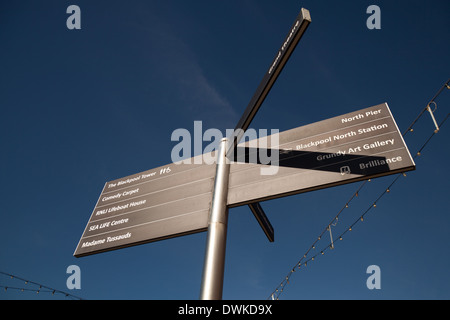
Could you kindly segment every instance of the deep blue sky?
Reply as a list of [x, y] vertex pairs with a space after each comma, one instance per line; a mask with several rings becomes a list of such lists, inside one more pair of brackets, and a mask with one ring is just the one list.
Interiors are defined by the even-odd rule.
[[[194, 121], [202, 119], [204, 128], [234, 128], [301, 8], [310, 9], [313, 22], [252, 124], [255, 129], [265, 128], [283, 131], [388, 101], [401, 132], [405, 130], [450, 75], [450, 2], [443, 0], [421, 1], [274, 1], [264, 0], [226, 1], [207, 0], [184, 1], [22, 1], [7, 0], [0, 3], [0, 145], [1, 155], [0, 178], [0, 270], [66, 291], [66, 267], [75, 264], [81, 267], [82, 289], [72, 293], [87, 299], [198, 299], [206, 237], [203, 233], [77, 259], [72, 256], [105, 182], [171, 163], [171, 132], [179, 127], [193, 130]], [[416, 163], [418, 170], [399, 180], [389, 195], [331, 251], [293, 275], [282, 299], [450, 299], [448, 231], [450, 227], [448, 200], [450, 175], [448, 170], [450, 126], [446, 126], [430, 143]], [[269, 244], [247, 206], [230, 210], [224, 293], [224, 299], [266, 299], [360, 185], [354, 184], [276, 200], [262, 204], [275, 229], [276, 243]], [[342, 232], [373, 202], [394, 177], [374, 180], [342, 215], [333, 233]], [[413, 132], [404, 139], [414, 154], [434, 130], [431, 118], [426, 113]], [[366, 9], [372, 3], [381, 7], [382, 30], [368, 30]], [[382, 289], [371, 291], [366, 288], [366, 267], [380, 265]], [[81, 30], [68, 30], [66, 9], [71, 3], [81, 7]], [[0, 299], [52, 299], [52, 296], [1, 290]], [[441, 121], [449, 111], [450, 93], [447, 89], [439, 96], [436, 117]], [[20, 282], [0, 275], [0, 285], [25, 286]], [[326, 235], [318, 247], [325, 247], [330, 238]]]

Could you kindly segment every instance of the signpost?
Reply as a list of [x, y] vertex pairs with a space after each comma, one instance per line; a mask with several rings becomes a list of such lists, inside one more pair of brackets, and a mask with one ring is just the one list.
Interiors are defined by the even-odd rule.
[[[271, 152], [279, 152], [278, 163], [269, 163], [278, 168], [274, 175], [261, 175], [262, 164], [258, 162], [258, 157], [247, 157], [256, 159], [255, 163], [237, 158], [241, 154], [239, 148], [245, 148], [246, 155], [259, 150], [250, 148], [250, 142], [238, 144], [310, 23], [311, 18], [308, 10], [302, 9], [238, 123], [229, 144], [226, 139], [221, 141], [219, 150], [215, 154], [218, 163], [214, 165], [202, 164], [194, 158], [186, 164], [172, 164], [129, 176], [106, 183], [75, 251], [74, 256], [79, 257], [208, 230], [200, 299], [209, 300], [222, 298], [228, 212], [229, 208], [247, 204], [270, 241], [274, 242], [274, 230], [258, 202], [405, 171], [413, 170], [415, 166], [387, 104], [382, 104], [280, 133], [277, 146], [267, 145]], [[227, 159], [234, 159], [235, 155], [238, 163], [229, 164]], [[268, 143], [273, 139], [264, 139]]]

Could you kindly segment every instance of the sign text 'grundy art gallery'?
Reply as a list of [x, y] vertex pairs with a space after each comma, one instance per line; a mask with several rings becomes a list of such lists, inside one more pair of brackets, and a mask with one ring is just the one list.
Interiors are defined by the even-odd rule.
[[[301, 193], [410, 170], [414, 170], [415, 166], [387, 104], [382, 104], [280, 133], [277, 146], [268, 146], [271, 152], [279, 152], [279, 164], [270, 163], [278, 166], [277, 174], [261, 176], [260, 169], [262, 165], [256, 161], [248, 161], [252, 152], [258, 152], [251, 142], [241, 143], [238, 148], [244, 148], [245, 159], [236, 158], [231, 165], [229, 178], [227, 207], [234, 207]], [[207, 230], [211, 206], [216, 165], [201, 164], [191, 161], [192, 164], [172, 164], [150, 170], [106, 183], [81, 238], [74, 254], [78, 257], [174, 237]]]

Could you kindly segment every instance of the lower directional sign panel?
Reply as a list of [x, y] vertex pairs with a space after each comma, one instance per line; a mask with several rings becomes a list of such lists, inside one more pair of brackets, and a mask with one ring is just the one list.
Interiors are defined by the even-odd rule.
[[[228, 205], [233, 207], [334, 186], [415, 169], [415, 165], [394, 120], [387, 104], [382, 104], [376, 106], [283, 132], [279, 134], [279, 146], [272, 146], [279, 154], [279, 165], [276, 175], [261, 175], [261, 164], [255, 163], [233, 163], [230, 170]], [[246, 153], [248, 158], [249, 153], [262, 151], [254, 149], [247, 148]], [[249, 146], [248, 142], [239, 146]], [[268, 138], [266, 142], [270, 143], [272, 139]]]
[[75, 257], [79, 257], [140, 244], [207, 230], [215, 172], [215, 165], [199, 164], [172, 164], [106, 183], [74, 254]]

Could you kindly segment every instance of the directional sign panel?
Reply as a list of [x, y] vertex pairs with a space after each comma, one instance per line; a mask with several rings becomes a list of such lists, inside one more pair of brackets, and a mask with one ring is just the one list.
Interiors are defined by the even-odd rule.
[[[279, 163], [278, 172], [273, 175], [261, 175], [261, 164], [255, 163], [235, 163], [231, 165], [230, 172], [228, 200], [228, 206], [233, 207], [329, 187], [415, 169], [415, 165], [400, 133], [387, 104], [382, 104], [376, 106], [294, 129], [279, 134], [279, 146], [268, 146], [279, 151]], [[249, 142], [241, 144], [239, 148], [245, 148], [247, 158], [252, 158], [247, 155], [262, 150], [249, 148]]]
[[183, 235], [207, 230], [216, 165], [203, 164], [172, 164], [133, 175], [106, 183], [73, 256], [78, 257]]
[[263, 78], [235, 129], [235, 133], [232, 138], [230, 149], [232, 152], [234, 148], [241, 139], [253, 119], [273, 86], [302, 37], [311, 22], [310, 12], [306, 9], [302, 8], [288, 34], [277, 53], [275, 58], [267, 72]]

